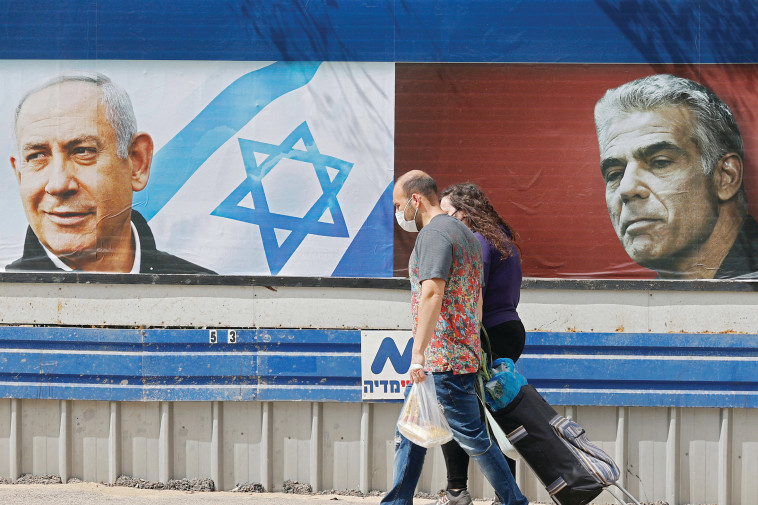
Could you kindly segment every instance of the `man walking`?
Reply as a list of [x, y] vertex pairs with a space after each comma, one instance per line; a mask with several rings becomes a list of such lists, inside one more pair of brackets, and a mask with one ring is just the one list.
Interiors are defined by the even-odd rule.
[[[398, 224], [406, 231], [419, 233], [410, 258], [409, 269], [412, 290], [413, 342], [410, 375], [411, 382], [418, 383], [427, 379], [426, 371], [434, 381], [439, 403], [458, 443], [478, 465], [496, 492], [501, 502], [507, 505], [528, 505], [527, 501], [516, 485], [503, 455], [493, 438], [489, 436], [480, 415], [475, 386], [480, 361], [479, 318], [481, 311], [481, 248], [475, 236], [463, 223], [449, 216], [440, 208], [436, 183], [429, 175], [421, 171], [411, 171], [400, 177], [394, 186], [393, 199]], [[397, 432], [393, 487], [382, 500], [383, 504], [412, 505], [414, 492], [423, 467], [426, 449], [415, 445]], [[469, 505], [472, 499], [466, 490], [446, 492], [447, 503], [459, 505]]]

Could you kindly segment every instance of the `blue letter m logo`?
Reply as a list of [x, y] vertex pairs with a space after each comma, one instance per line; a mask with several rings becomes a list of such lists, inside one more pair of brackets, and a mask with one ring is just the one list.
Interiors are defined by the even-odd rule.
[[397, 373], [403, 374], [408, 372], [410, 365], [413, 339], [409, 339], [404, 351], [401, 356], [398, 350], [397, 346], [392, 338], [387, 337], [381, 342], [375, 358], [371, 366], [371, 372], [375, 374], [381, 373], [385, 366], [386, 361], [389, 360]]

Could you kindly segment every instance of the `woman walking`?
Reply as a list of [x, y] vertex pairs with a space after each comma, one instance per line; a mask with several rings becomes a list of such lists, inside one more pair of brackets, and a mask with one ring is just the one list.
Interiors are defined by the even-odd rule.
[[[440, 205], [443, 211], [465, 223], [474, 233], [482, 246], [484, 284], [483, 291], [483, 310], [482, 323], [488, 334], [494, 358], [509, 358], [516, 362], [523, 351], [525, 340], [525, 329], [517, 313], [522, 275], [520, 255], [515, 240], [515, 233], [508, 223], [498, 214], [480, 188], [472, 183], [464, 183], [449, 187], [442, 192]], [[468, 505], [472, 503], [467, 487], [469, 457], [454, 440], [442, 446], [448, 477], [447, 491], [437, 500], [437, 505]], [[507, 458], [511, 473], [515, 473], [515, 462]]]

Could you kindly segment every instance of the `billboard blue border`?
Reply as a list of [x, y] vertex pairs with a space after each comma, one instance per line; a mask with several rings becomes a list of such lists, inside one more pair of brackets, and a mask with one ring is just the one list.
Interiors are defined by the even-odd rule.
[[688, 0], [534, 0], [527, 2], [448, 0], [369, 0], [363, 2], [332, 0], [326, 2], [238, 0], [227, 2], [192, 0], [157, 0], [150, 2], [131, 0], [8, 0], [0, 5], [4, 28], [0, 34], [0, 59], [164, 59], [187, 60], [456, 62], [633, 63], [744, 63], [758, 61], [758, 6], [750, 0], [719, 2], [692, 2]]

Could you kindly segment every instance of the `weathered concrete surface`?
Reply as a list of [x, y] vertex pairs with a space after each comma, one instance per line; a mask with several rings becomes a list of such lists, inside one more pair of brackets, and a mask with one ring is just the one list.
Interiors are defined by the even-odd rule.
[[[363, 505], [379, 504], [381, 497], [374, 496], [362, 497], [335, 495], [299, 495], [280, 493], [189, 492], [164, 490], [151, 490], [109, 486], [91, 483], [77, 483], [62, 485], [0, 485], [0, 503], [19, 505], [48, 505], [52, 503], [59, 505], [176, 505], [208, 504], [213, 505], [287, 505], [312, 504]], [[414, 500], [414, 504], [427, 504], [432, 500], [419, 498]], [[476, 505], [488, 505], [491, 501], [475, 500]]]

